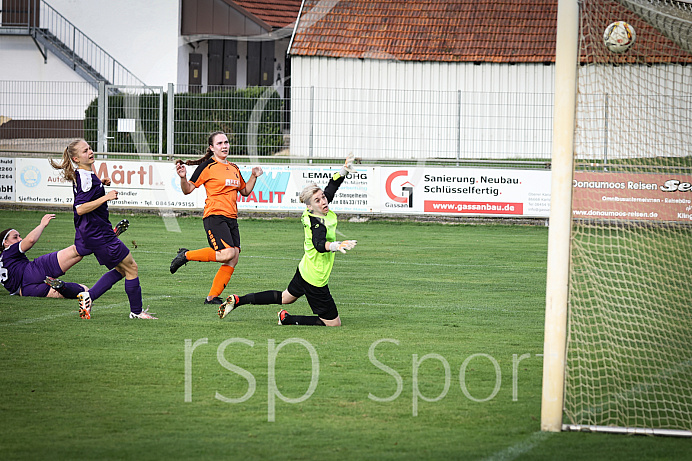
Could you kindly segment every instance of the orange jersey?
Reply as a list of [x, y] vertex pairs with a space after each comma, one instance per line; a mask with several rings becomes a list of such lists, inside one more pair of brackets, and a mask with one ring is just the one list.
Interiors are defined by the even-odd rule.
[[197, 187], [204, 185], [206, 191], [207, 197], [205, 201], [204, 213], [203, 218], [212, 215], [220, 215], [232, 218], [237, 218], [237, 195], [239, 190], [244, 189], [246, 184], [237, 165], [230, 163], [225, 164], [217, 162], [213, 156], [199, 165], [189, 180]]

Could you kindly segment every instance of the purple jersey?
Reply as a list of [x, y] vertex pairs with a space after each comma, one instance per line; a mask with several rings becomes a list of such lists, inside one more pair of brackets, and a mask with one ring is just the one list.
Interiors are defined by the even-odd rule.
[[105, 195], [105, 191], [102, 182], [93, 172], [77, 168], [75, 181], [73, 186], [74, 200], [75, 244], [78, 253], [83, 256], [94, 254], [100, 264], [112, 269], [118, 265], [129, 253], [129, 249], [117, 237], [109, 220], [107, 201], [94, 210], [81, 216], [77, 214], [76, 206], [97, 200]]
[[113, 228], [109, 220], [109, 213], [106, 201], [96, 209], [80, 216], [77, 213], [76, 207], [85, 203], [94, 201], [105, 195], [105, 191], [102, 183], [98, 176], [91, 171], [87, 171], [83, 169], [75, 169], [76, 177], [73, 185], [74, 199], [74, 221], [76, 232], [76, 236], [82, 240], [87, 248], [95, 248], [102, 244], [104, 236], [112, 237], [113, 232]]
[[20, 251], [20, 242], [16, 242], [0, 254], [0, 283], [12, 294], [16, 294], [19, 290], [21, 286], [25, 269], [30, 263], [26, 255]]

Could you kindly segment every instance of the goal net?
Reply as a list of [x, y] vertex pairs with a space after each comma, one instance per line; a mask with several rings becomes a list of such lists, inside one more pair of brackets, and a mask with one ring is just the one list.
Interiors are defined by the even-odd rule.
[[[692, 2], [661, 0], [579, 0], [579, 59], [572, 200], [572, 229], [568, 303], [569, 307], [564, 398], [563, 429], [692, 436], [692, 184]], [[624, 21], [634, 29], [635, 39], [630, 49], [611, 51], [604, 42], [604, 31], [615, 21]]]

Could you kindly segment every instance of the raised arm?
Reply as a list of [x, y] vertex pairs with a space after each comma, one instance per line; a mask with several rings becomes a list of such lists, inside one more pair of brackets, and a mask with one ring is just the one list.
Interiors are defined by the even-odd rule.
[[195, 185], [187, 180], [186, 166], [181, 162], [176, 162], [176, 172], [180, 178], [181, 189], [184, 195], [188, 195], [196, 189]]
[[50, 221], [56, 217], [55, 214], [47, 214], [42, 217], [40, 224], [29, 233], [20, 243], [20, 249], [22, 253], [25, 253], [34, 246], [41, 236], [43, 231]]
[[353, 166], [355, 159], [354, 153], [349, 153], [346, 159], [344, 164], [339, 172], [334, 174], [327, 185], [324, 190], [325, 195], [327, 198], [328, 202], [331, 202], [338, 189], [345, 179], [349, 173], [355, 173], [355, 167]]
[[245, 187], [239, 191], [241, 195], [246, 196], [250, 194], [254, 188], [256, 181], [257, 177], [261, 176], [263, 173], [262, 167], [254, 167], [250, 177], [246, 183]]

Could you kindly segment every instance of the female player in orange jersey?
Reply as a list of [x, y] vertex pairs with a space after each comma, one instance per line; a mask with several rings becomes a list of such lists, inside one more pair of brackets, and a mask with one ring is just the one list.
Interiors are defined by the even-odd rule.
[[[189, 261], [207, 262], [211, 261], [220, 262], [221, 266], [214, 277], [210, 291], [204, 302], [206, 304], [223, 304], [221, 294], [229, 282], [237, 264], [241, 246], [237, 218], [237, 193], [247, 196], [252, 192], [257, 178], [263, 174], [261, 167], [254, 167], [247, 183], [243, 178], [237, 165], [227, 161], [230, 146], [226, 134], [219, 131], [209, 135], [207, 153], [198, 160], [184, 162], [180, 160], [176, 160], [176, 172], [180, 178], [181, 189], [186, 196], [202, 185], [206, 188], [206, 197], [203, 218], [204, 227], [210, 247], [190, 251], [184, 248], [179, 249], [177, 256], [171, 262], [170, 270], [172, 274]], [[185, 165], [198, 165], [188, 182]]]

